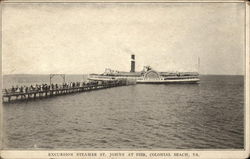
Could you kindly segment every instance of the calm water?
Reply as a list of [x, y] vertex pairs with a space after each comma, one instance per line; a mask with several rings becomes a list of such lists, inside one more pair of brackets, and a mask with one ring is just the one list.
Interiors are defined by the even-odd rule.
[[[59, 148], [74, 148], [89, 149], [93, 148], [110, 149], [179, 149], [183, 148], [187, 149], [200, 148], [213, 149], [217, 148], [226, 149], [232, 148], [239, 149], [244, 147], [244, 80], [243, 76], [202, 76], [200, 84], [193, 84], [145, 85], [141, 84], [88, 92], [33, 101], [8, 104], [3, 104], [4, 142], [4, 148]], [[39, 82], [38, 77], [30, 81], [21, 81], [16, 78], [5, 77], [4, 82], [5, 86], [15, 83], [26, 83]], [[45, 82], [48, 79], [44, 77]]]

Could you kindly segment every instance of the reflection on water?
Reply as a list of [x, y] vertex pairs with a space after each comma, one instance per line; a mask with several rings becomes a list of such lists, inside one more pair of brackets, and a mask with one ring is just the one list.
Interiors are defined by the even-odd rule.
[[4, 123], [4, 148], [74, 148], [89, 149], [93, 148], [112, 149], [182, 149], [201, 148], [212, 149], [219, 148], [223, 149], [232, 148], [243, 148], [244, 144], [244, 80], [242, 76], [201, 76], [201, 84], [193, 84], [145, 85], [134, 85], [69, 95], [26, 102], [21, 102], [3, 105]]

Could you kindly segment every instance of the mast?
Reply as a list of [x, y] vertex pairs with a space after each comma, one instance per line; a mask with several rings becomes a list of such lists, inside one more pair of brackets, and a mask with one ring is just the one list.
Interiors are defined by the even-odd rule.
[[198, 55], [198, 67], [197, 70], [199, 74], [200, 68], [200, 57]]

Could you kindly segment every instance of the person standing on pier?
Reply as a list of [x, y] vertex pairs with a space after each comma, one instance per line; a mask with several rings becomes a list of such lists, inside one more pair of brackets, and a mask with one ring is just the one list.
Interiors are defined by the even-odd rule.
[[34, 89], [33, 85], [31, 85], [30, 88], [31, 91], [35, 90]]
[[20, 91], [20, 89], [17, 85], [16, 87], [16, 91], [15, 92], [19, 93]]
[[20, 87], [20, 92], [23, 93], [23, 86]]
[[11, 91], [13, 94], [15, 91], [15, 90], [14, 86], [12, 86]]

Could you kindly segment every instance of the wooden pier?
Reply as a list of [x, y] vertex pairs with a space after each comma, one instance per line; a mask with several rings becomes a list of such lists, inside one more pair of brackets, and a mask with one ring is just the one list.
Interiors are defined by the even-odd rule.
[[55, 88], [47, 90], [31, 90], [19, 92], [11, 92], [11, 90], [10, 89], [6, 90], [8, 89], [3, 90], [2, 97], [2, 99], [3, 103], [15, 101], [24, 100], [38, 99], [45, 98], [62, 95], [70, 94], [74, 93], [90, 91], [115, 87], [128, 85], [126, 81], [118, 80], [111, 80], [113, 81], [103, 82], [97, 82], [88, 84], [81, 86], [68, 87], [60, 88]]

